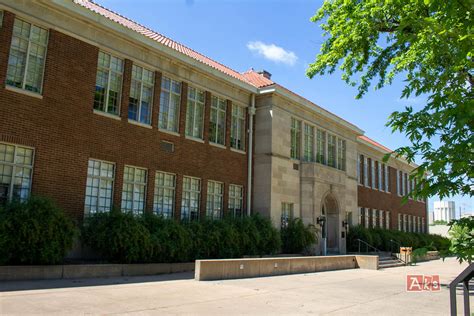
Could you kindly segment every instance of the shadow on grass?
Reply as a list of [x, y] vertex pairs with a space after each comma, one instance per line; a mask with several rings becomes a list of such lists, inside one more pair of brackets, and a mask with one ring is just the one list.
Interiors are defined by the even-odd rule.
[[177, 273], [149, 276], [114, 277], [106, 278], [80, 279], [41, 280], [21, 281], [14, 281], [0, 282], [0, 292], [21, 291], [51, 289], [86, 287], [118, 285], [141, 283], [148, 283], [169, 281], [190, 280], [194, 279], [194, 272], [183, 272], [181, 273]]

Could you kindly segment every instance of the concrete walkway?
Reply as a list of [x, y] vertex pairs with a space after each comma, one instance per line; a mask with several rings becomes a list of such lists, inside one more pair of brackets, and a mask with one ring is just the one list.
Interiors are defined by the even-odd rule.
[[[203, 282], [194, 281], [191, 274], [177, 274], [164, 276], [83, 280], [35, 281], [27, 282], [6, 282], [0, 284], [0, 315], [50, 314], [71, 315], [96, 314], [135, 314], [139, 315], [160, 314], [174, 315], [185, 314], [227, 315], [244, 314], [251, 315], [274, 314], [290, 314], [373, 315], [449, 315], [449, 295], [445, 285], [462, 271], [467, 265], [460, 265], [453, 259], [449, 259], [444, 262], [440, 260], [418, 264], [417, 266], [386, 269], [377, 271], [360, 269], [262, 278]], [[406, 274], [438, 274], [443, 285], [440, 292], [406, 292]], [[458, 304], [461, 309], [462, 298], [459, 294]], [[473, 296], [470, 303], [474, 303]]]

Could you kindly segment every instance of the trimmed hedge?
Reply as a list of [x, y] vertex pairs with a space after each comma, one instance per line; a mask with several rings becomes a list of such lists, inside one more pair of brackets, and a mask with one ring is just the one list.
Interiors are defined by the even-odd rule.
[[76, 231], [75, 225], [69, 217], [49, 199], [38, 197], [32, 197], [24, 202], [15, 201], [0, 207], [0, 264], [16, 265], [31, 264], [45, 264], [45, 265], [61, 263], [67, 252], [71, 249]]
[[[414, 249], [421, 248], [425, 248], [429, 250], [447, 251], [450, 244], [450, 240], [442, 236], [422, 233], [404, 232], [396, 230], [390, 230], [378, 228], [365, 228], [359, 225], [350, 228], [348, 235], [347, 243], [348, 251], [351, 252], [358, 252], [358, 244], [357, 239], [360, 239], [382, 251], [394, 251], [398, 247], [397, 244], [391, 243], [390, 240], [393, 240], [397, 242], [403, 247], [411, 247]], [[365, 246], [361, 244], [361, 249], [365, 250]]]
[[82, 241], [96, 251], [101, 256], [111, 262], [124, 263], [163, 262], [184, 262], [198, 259], [237, 258], [247, 255], [268, 255], [278, 253], [281, 247], [280, 233], [273, 227], [271, 221], [258, 215], [241, 218], [228, 218], [217, 221], [205, 220], [186, 223], [179, 223], [171, 219], [167, 219], [151, 214], [136, 216], [115, 210], [113, 212], [96, 214], [89, 217], [84, 223], [82, 231]]

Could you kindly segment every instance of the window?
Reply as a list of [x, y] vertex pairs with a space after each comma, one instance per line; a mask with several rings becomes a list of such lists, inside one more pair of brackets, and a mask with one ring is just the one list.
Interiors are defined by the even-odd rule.
[[301, 121], [291, 118], [291, 152], [290, 154], [292, 159], [300, 159], [301, 134], [301, 125], [302, 125]]
[[37, 93], [41, 93], [48, 38], [48, 31], [42, 28], [16, 18], [14, 24], [9, 57], [6, 84], [18, 88]]
[[402, 183], [403, 195], [407, 195], [408, 191], [407, 193], [407, 187], [408, 183], [407, 178], [407, 173], [403, 173]]
[[209, 132], [210, 142], [222, 145], [225, 145], [225, 139], [226, 117], [226, 100], [220, 98], [213, 95], [211, 102], [210, 121], [210, 130]]
[[224, 185], [223, 183], [219, 182], [212, 181], [208, 181], [207, 192], [207, 205], [206, 209], [207, 217], [213, 219], [218, 219], [222, 218], [223, 197]]
[[359, 224], [362, 226], [364, 226], [364, 209], [363, 207], [359, 207]]
[[346, 141], [341, 139], [338, 139], [338, 144], [337, 151], [338, 149], [337, 159], [338, 163], [337, 164], [337, 168], [340, 170], [345, 170], [346, 158]]
[[314, 127], [310, 125], [305, 124], [304, 127], [304, 160], [307, 161], [313, 161], [314, 157]]
[[181, 97], [181, 83], [164, 76], [162, 77], [161, 92], [160, 100], [159, 117], [159, 128], [162, 129], [174, 132], [178, 132], [179, 122], [179, 116]]
[[378, 175], [378, 189], [381, 191], [383, 191], [383, 186], [382, 177], [383, 173], [382, 166], [383, 166], [379, 161], [377, 165], [378, 169], [377, 167]]
[[123, 60], [103, 52], [99, 52], [98, 61], [98, 66], [96, 78], [96, 84], [94, 102], [94, 109], [100, 111], [115, 115], [119, 115], [121, 93], [123, 72]]
[[317, 132], [317, 155], [316, 160], [318, 163], [325, 164], [326, 162], [326, 132], [322, 130], [318, 129]]
[[336, 136], [334, 135], [328, 134], [328, 165], [332, 167], [336, 167], [336, 153], [337, 155], [336, 149], [337, 151]]
[[412, 216], [410, 215], [406, 216], [408, 217], [408, 223], [407, 230], [408, 232], [412, 232]]
[[366, 208], [364, 208], [365, 212], [364, 211], [365, 215], [365, 227], [368, 228], [369, 228], [369, 225], [370, 209]]
[[126, 211], [131, 212], [135, 214], [140, 214], [144, 212], [145, 208], [146, 185], [147, 183], [147, 170], [145, 169], [134, 167], [129, 166], [125, 166], [124, 171], [124, 176], [122, 194], [122, 201], [121, 205], [122, 211]]
[[368, 187], [368, 158], [366, 157], [362, 157], [365, 159], [363, 160], [364, 166], [364, 185]]
[[86, 185], [85, 202], [85, 208], [84, 212], [86, 216], [90, 214], [94, 214], [100, 212], [107, 212], [111, 210], [113, 197], [113, 192], [115, 172], [115, 166], [113, 163], [90, 159], [88, 162], [88, 173]]
[[389, 192], [389, 185], [390, 181], [389, 174], [389, 166], [385, 165], [383, 165], [384, 167], [385, 184], [385, 191], [388, 192]]
[[419, 233], [423, 232], [421, 228], [421, 217], [418, 217], [418, 231]]
[[201, 184], [201, 180], [197, 178], [187, 177], [183, 177], [183, 191], [182, 195], [181, 216], [181, 220], [196, 220], [199, 218], [200, 204]]
[[385, 225], [386, 229], [390, 229], [390, 211], [386, 211], [385, 214]]
[[402, 214], [398, 214], [398, 230], [401, 231], [402, 231], [403, 226], [402, 221]]
[[4, 13], [1, 9], [0, 12], [0, 27], [4, 26], [3, 25], [3, 19]]
[[151, 116], [153, 100], [154, 80], [154, 73], [151, 71], [139, 66], [133, 65], [132, 70], [132, 74], [130, 94], [129, 100], [128, 117], [130, 119], [144, 124], [151, 125]]
[[378, 215], [378, 211], [376, 209], [372, 209], [372, 226], [373, 228], [377, 227], [378, 221], [377, 219]]
[[378, 224], [380, 228], [384, 228], [384, 213], [386, 213], [382, 210], [379, 210], [379, 215], [378, 220], [379, 218], [379, 222]]
[[31, 183], [33, 168], [33, 159], [34, 153], [33, 149], [20, 146], [3, 143], [0, 143], [0, 204], [16, 199], [23, 201], [29, 197], [31, 188]]
[[396, 171], [397, 193], [398, 196], [401, 196], [401, 178], [400, 180], [401, 175], [401, 171]]
[[155, 175], [155, 184], [154, 199], [153, 210], [157, 215], [161, 215], [165, 218], [173, 218], [175, 207], [175, 196], [176, 176], [173, 174], [161, 172], [157, 171]]
[[372, 158], [370, 161], [371, 179], [371, 185], [372, 189], [376, 189], [376, 173], [375, 162]]
[[243, 215], [243, 186], [235, 185], [230, 184], [229, 189], [229, 210], [234, 217], [242, 217]]
[[357, 181], [359, 185], [361, 182], [361, 170], [360, 165], [361, 161], [361, 157], [358, 153], [357, 156], [357, 163], [356, 167]]
[[288, 226], [289, 220], [293, 218], [293, 212], [294, 204], [292, 203], [287, 203], [283, 202], [282, 204], [281, 219], [281, 226], [282, 228], [286, 228]]
[[231, 137], [231, 147], [240, 150], [244, 150], [245, 142], [245, 108], [239, 106], [233, 105], [232, 108], [232, 114]]
[[188, 90], [187, 110], [186, 119], [186, 136], [202, 139], [203, 137], [204, 112], [205, 102], [205, 92], [201, 90], [191, 87], [189, 87]]
[[407, 214], [403, 214], [403, 231], [408, 231], [408, 221], [407, 217], [408, 218]]
[[425, 219], [426, 218], [422, 217], [422, 233], [423, 233], [427, 232], [425, 230]]

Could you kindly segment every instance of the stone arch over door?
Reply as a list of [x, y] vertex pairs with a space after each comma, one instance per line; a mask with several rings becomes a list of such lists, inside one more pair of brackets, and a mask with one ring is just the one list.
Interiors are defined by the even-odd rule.
[[330, 193], [326, 193], [322, 200], [322, 208], [321, 212], [326, 218], [325, 224], [326, 236], [326, 245], [328, 253], [339, 253], [340, 249], [340, 241], [339, 237], [340, 233], [340, 210], [338, 202], [334, 194]]

